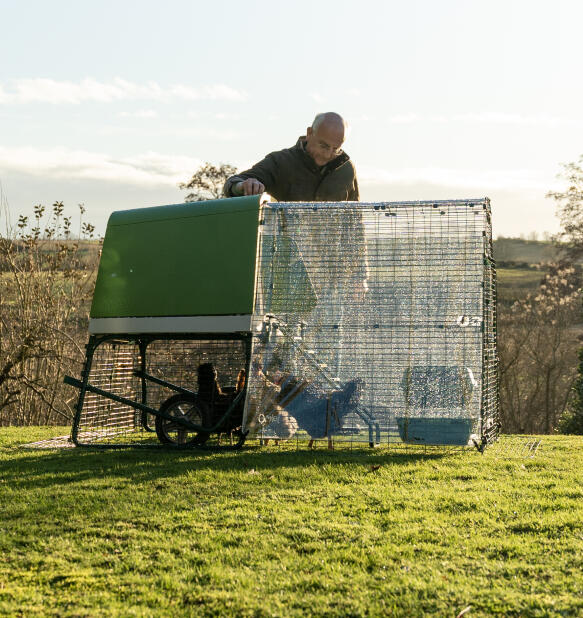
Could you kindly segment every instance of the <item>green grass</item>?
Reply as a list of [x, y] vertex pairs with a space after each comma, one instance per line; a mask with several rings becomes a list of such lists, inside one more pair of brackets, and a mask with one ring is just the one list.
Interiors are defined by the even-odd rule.
[[515, 268], [497, 268], [497, 295], [499, 303], [511, 304], [515, 301], [524, 298], [529, 293], [536, 291], [544, 275], [543, 271]]
[[112, 616], [283, 616], [306, 615], [355, 616], [453, 616], [471, 604], [468, 616], [582, 616], [583, 612], [583, 442], [581, 437], [543, 437], [543, 450], [532, 458], [501, 454], [504, 441], [482, 456], [477, 451], [440, 453], [386, 450], [297, 450], [293, 447], [247, 447], [241, 452], [208, 453], [160, 450], [32, 450], [19, 444], [64, 433], [64, 429], [8, 428], [0, 430], [0, 613], [7, 615]]

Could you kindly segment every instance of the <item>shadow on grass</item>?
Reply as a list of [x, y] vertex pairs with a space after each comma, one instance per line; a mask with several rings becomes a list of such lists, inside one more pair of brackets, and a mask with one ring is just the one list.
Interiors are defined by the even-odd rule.
[[345, 450], [329, 451], [324, 449], [311, 451], [289, 450], [276, 451], [258, 447], [247, 447], [243, 450], [222, 452], [210, 451], [132, 448], [111, 450], [86, 448], [64, 449], [58, 452], [19, 448], [6, 449], [0, 461], [0, 478], [14, 486], [25, 488], [44, 487], [81, 482], [98, 478], [124, 478], [139, 483], [201, 471], [246, 472], [252, 469], [263, 472], [286, 468], [299, 468], [313, 466], [355, 464], [364, 466], [397, 465], [410, 464], [417, 461], [442, 458], [446, 453], [408, 453], [385, 450]]

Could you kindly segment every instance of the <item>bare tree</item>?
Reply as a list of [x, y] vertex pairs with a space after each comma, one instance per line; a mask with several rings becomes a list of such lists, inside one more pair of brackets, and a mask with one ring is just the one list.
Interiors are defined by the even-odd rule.
[[216, 165], [206, 161], [193, 175], [191, 179], [186, 183], [180, 183], [178, 188], [192, 191], [185, 196], [185, 201], [201, 201], [211, 199], [218, 199], [222, 197], [222, 192], [225, 181], [237, 172], [236, 167], [229, 164], [223, 163]]
[[580, 311], [580, 292], [577, 271], [571, 264], [553, 264], [542, 280], [536, 293], [516, 302], [508, 309], [501, 311], [499, 317], [500, 389], [502, 423], [505, 433], [550, 433], [554, 431], [567, 406], [576, 376], [577, 352], [578, 343], [573, 330]]
[[[74, 404], [62, 383], [64, 371], [78, 373], [84, 354], [82, 346], [86, 338], [89, 304], [93, 292], [94, 275], [98, 252], [82, 239], [72, 237], [72, 218], [65, 216], [63, 202], [55, 202], [47, 219], [44, 206], [35, 206], [33, 220], [21, 215], [15, 231], [7, 230], [5, 236], [0, 238], [0, 425], [40, 424], [71, 421]], [[93, 226], [80, 219], [79, 236], [91, 238], [94, 232]]]
[[[558, 212], [562, 227], [562, 231], [555, 239], [567, 250], [567, 254], [573, 262], [583, 257], [583, 154], [578, 161], [563, 165], [563, 173], [559, 176], [567, 181], [567, 187], [562, 191], [549, 192], [548, 196], [556, 201], [558, 208]], [[583, 434], [583, 347], [579, 352], [579, 361], [577, 378], [573, 387], [571, 400], [559, 424], [559, 430], [565, 433], [572, 433]]]
[[557, 204], [562, 230], [556, 239], [562, 243], [562, 247], [567, 250], [569, 257], [573, 260], [583, 255], [583, 154], [578, 161], [563, 165], [563, 172], [559, 176], [567, 181], [567, 188], [562, 191], [549, 192], [547, 196], [553, 198]]
[[579, 348], [579, 362], [576, 381], [573, 387], [572, 396], [567, 409], [560, 419], [558, 426], [558, 430], [562, 433], [583, 435], [583, 348]]

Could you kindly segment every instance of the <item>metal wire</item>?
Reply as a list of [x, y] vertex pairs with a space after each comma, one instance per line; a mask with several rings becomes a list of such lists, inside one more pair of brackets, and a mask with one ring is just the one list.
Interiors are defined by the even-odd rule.
[[251, 434], [264, 438], [289, 438], [295, 422], [297, 439], [329, 438], [380, 443], [402, 440], [413, 443], [453, 445], [474, 444], [482, 446], [494, 440], [498, 432], [497, 369], [495, 318], [495, 270], [492, 255], [489, 201], [485, 200], [367, 204], [271, 204], [264, 211], [258, 266], [253, 358], [247, 418]]
[[[218, 383], [228, 387], [235, 383], [238, 373], [245, 365], [245, 350], [242, 341], [225, 340], [169, 339], [150, 340], [145, 348], [145, 369], [148, 374], [189, 390], [197, 391], [197, 369], [201, 364], [211, 362], [216, 370]], [[89, 383], [110, 392], [148, 405], [156, 410], [167, 399], [175, 395], [177, 391], [151, 382], [143, 383], [134, 373], [142, 368], [142, 360], [138, 343], [132, 339], [120, 339], [114, 342], [105, 341], [96, 347], [89, 376]], [[80, 444], [103, 445], [144, 444], [158, 443], [154, 432], [155, 420], [154, 415], [144, 414], [134, 408], [87, 391], [79, 423], [79, 440]]]

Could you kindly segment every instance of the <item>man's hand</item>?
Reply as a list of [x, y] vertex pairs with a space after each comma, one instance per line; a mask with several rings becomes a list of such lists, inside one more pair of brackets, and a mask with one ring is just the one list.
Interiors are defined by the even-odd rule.
[[249, 178], [244, 181], [241, 181], [235, 184], [233, 188], [234, 189], [233, 193], [237, 195], [245, 195], [245, 196], [261, 194], [265, 192], [265, 186], [261, 182], [253, 178]]

